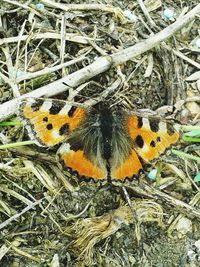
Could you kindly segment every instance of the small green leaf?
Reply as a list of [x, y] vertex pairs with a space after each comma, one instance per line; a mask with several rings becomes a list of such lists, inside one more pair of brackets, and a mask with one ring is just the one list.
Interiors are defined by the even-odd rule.
[[198, 137], [194, 137], [183, 135], [182, 139], [184, 140], [182, 141], [189, 142], [200, 142], [200, 136]]

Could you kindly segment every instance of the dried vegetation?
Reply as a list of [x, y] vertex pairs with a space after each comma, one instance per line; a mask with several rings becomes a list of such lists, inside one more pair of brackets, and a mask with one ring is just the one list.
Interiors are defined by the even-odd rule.
[[[199, 24], [200, 20], [200, 1], [166, 1], [158, 0], [116, 1], [77, 1], [55, 1], [51, 0], [27, 1], [1, 0], [0, 13], [0, 119], [16, 119], [14, 114], [18, 97], [30, 95], [35, 96], [52, 96], [56, 98], [74, 100], [89, 104], [103, 99], [113, 105], [141, 112], [145, 112], [175, 119], [191, 128], [196, 125], [195, 129], [199, 132], [200, 112], [200, 64], [199, 60], [200, 44]], [[1, 266], [49, 266], [53, 267], [76, 266], [197, 266], [200, 258], [200, 206], [200, 194], [198, 184], [194, 182], [194, 177], [199, 174], [200, 151], [198, 135], [194, 142], [180, 142], [172, 155], [169, 151], [152, 165], [159, 170], [156, 181], [148, 181], [147, 174], [153, 166], [148, 166], [145, 174], [140, 176], [140, 181], [129, 183], [100, 186], [92, 182], [81, 182], [66, 171], [62, 170], [55, 158], [56, 149], [45, 150], [36, 146], [14, 147], [0, 150], [0, 258]], [[12, 126], [0, 125], [0, 143], [5, 144], [23, 141], [28, 137], [19, 124]], [[169, 18], [164, 12], [168, 7], [174, 15]]]

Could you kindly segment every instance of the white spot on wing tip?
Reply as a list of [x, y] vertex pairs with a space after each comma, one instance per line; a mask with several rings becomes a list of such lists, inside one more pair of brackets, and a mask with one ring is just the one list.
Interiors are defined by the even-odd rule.
[[143, 128], [150, 129], [149, 120], [146, 118], [142, 118], [143, 126]]
[[71, 106], [67, 104], [60, 110], [59, 114], [62, 115], [68, 114], [68, 113], [71, 108]]
[[48, 100], [49, 101], [44, 101], [44, 102], [41, 107], [40, 110], [40, 111], [44, 112], [48, 112], [52, 105], [52, 101]]

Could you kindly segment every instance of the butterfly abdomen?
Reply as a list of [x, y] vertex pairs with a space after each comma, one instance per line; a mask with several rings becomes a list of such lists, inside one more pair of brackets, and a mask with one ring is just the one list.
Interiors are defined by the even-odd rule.
[[102, 149], [102, 157], [106, 160], [110, 159], [112, 151], [111, 144], [112, 136], [112, 132], [113, 118], [111, 113], [109, 110], [105, 110], [101, 112], [100, 115], [99, 120], [100, 118], [100, 129], [102, 136], [102, 140], [103, 144]]

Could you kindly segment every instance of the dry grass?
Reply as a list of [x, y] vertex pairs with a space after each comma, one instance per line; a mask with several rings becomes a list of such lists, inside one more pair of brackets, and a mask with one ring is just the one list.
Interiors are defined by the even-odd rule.
[[[144, 1], [117, 1], [97, 2], [87, 1], [87, 4], [64, 1], [60, 3], [49, 0], [43, 0], [38, 4], [34, 1], [22, 1], [2, 0], [0, 11], [0, 104], [0, 119], [17, 119], [14, 114], [18, 97], [22, 97], [27, 94], [35, 96], [52, 96], [70, 101], [74, 100], [89, 105], [96, 101], [107, 101], [112, 105], [119, 105], [119, 108], [134, 109], [141, 113], [150, 113], [174, 119], [188, 126], [185, 130], [199, 131], [200, 119], [200, 100], [199, 47], [196, 41], [199, 37], [200, 4], [196, 1]], [[173, 154], [167, 153], [152, 165], [159, 170], [156, 181], [147, 181], [148, 166], [146, 172], [140, 179], [129, 184], [123, 184], [125, 192], [119, 184], [101, 187], [93, 182], [82, 182], [61, 168], [55, 157], [56, 148], [45, 150], [33, 145], [18, 148], [13, 146], [0, 149], [0, 256], [1, 266], [132, 266], [155, 266], [160, 263], [169, 264], [164, 266], [178, 266], [180, 257], [185, 257], [189, 264], [197, 263], [190, 260], [186, 248], [192, 246], [196, 240], [200, 239], [200, 229], [199, 186], [194, 180], [200, 169], [199, 135], [194, 138], [190, 136], [179, 144]], [[28, 139], [20, 123], [0, 124], [0, 143], [6, 145]], [[166, 6], [176, 11], [174, 21], [163, 18], [163, 12]], [[170, 244], [166, 237], [166, 233], [178, 243], [170, 253]], [[133, 13], [131, 19], [123, 12], [128, 9]], [[163, 243], [169, 253], [162, 253]], [[132, 209], [125, 204], [131, 204]]]

